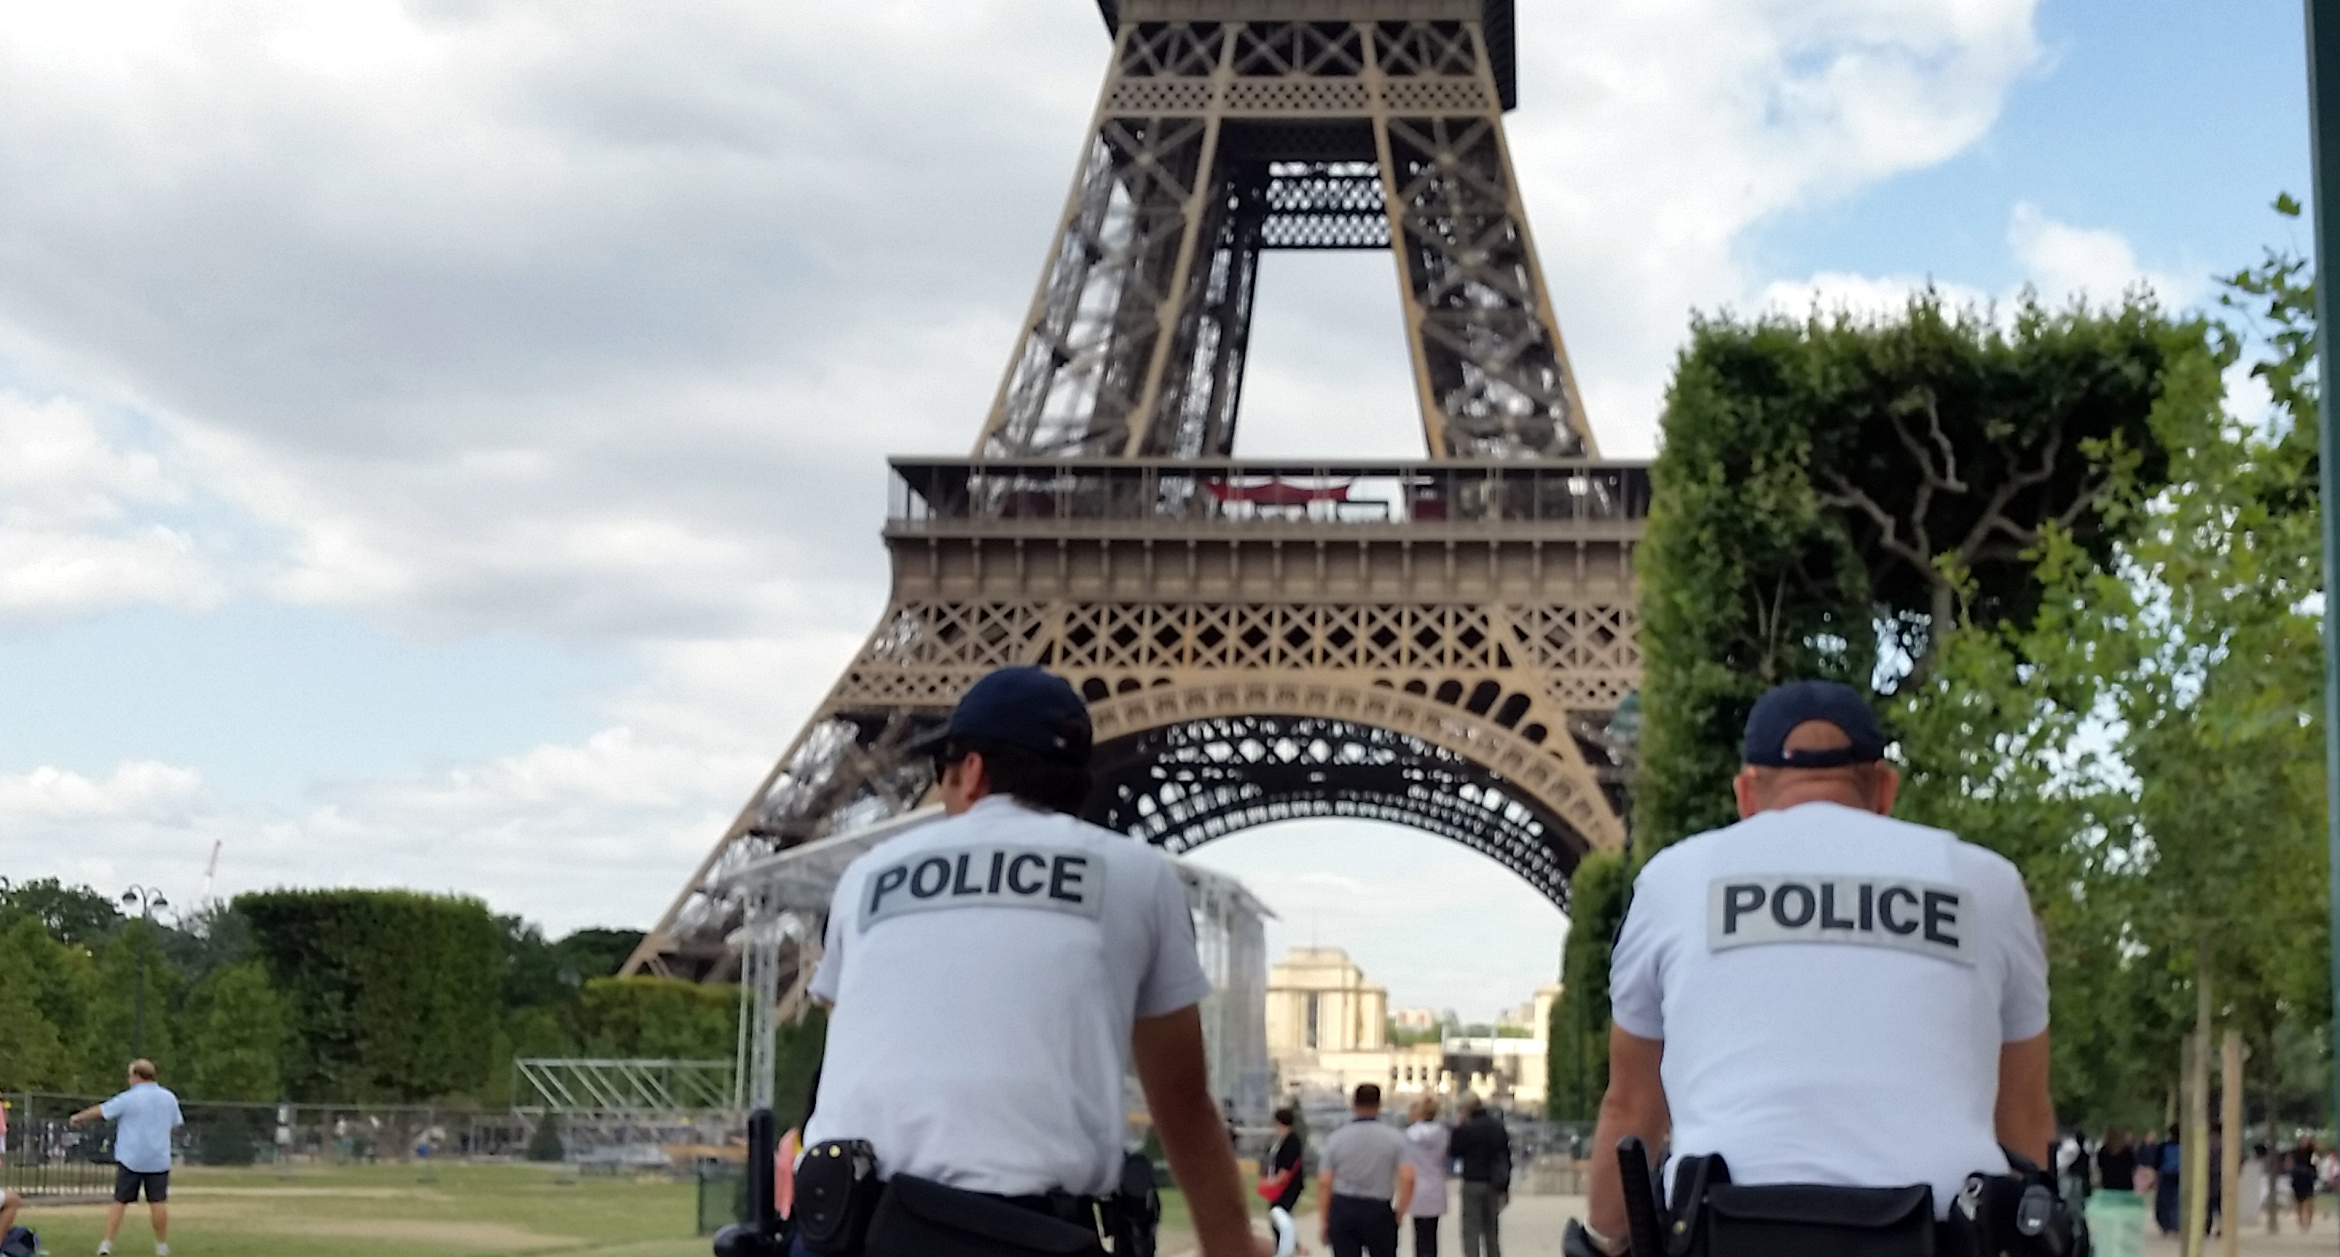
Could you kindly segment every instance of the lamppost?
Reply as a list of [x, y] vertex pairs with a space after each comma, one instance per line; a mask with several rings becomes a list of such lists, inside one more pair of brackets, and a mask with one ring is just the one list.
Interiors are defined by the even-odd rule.
[[[2340, 582], [2340, 508], [2340, 460], [2332, 456], [2340, 447], [2340, 374], [2334, 371], [2335, 336], [2340, 336], [2340, 229], [2340, 0], [2306, 0], [2309, 76], [2319, 374], [2324, 386], [2319, 390], [2320, 506], [2324, 548], [2325, 727], [2327, 796], [2328, 914], [2340, 924]], [[2340, 1052], [2333, 1053], [2334, 1101], [2340, 1104]], [[2330, 945], [2334, 959], [2340, 961], [2340, 931], [2334, 931]], [[2335, 991], [2340, 991], [2340, 962], [2330, 970]], [[2340, 1004], [2335, 1005], [2335, 1025], [2340, 1028]]]
[[137, 949], [132, 1054], [134, 1058], [143, 1058], [143, 1010], [146, 981], [146, 965], [153, 911], [169, 907], [169, 902], [157, 888], [133, 885], [121, 895], [120, 901], [126, 909], [135, 908], [139, 919], [147, 928], [141, 930]]

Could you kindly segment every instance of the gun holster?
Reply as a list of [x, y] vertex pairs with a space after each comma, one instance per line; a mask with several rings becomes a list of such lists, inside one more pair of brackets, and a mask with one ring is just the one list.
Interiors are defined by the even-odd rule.
[[1141, 1153], [1133, 1152], [1126, 1155], [1118, 1185], [1114, 1193], [1101, 1201], [1099, 1211], [1115, 1257], [1154, 1257], [1162, 1207], [1151, 1161]]
[[2011, 1170], [2004, 1175], [1970, 1175], [1951, 1210], [1948, 1225], [1954, 1257], [2089, 1257], [2092, 1248], [2084, 1218], [2074, 1212], [2059, 1192], [2053, 1175], [2016, 1154], [2007, 1152]]

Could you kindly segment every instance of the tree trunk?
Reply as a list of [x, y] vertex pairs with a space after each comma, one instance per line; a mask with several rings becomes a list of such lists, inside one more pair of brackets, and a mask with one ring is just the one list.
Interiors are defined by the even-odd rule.
[[2221, 1156], [2222, 1194], [2221, 1257], [2238, 1257], [2239, 1239], [2246, 1217], [2241, 1172], [2244, 1121], [2243, 1116], [2243, 1050], [2240, 1032], [2230, 1028], [2224, 1032], [2221, 1041]]
[[2211, 996], [2206, 962], [2197, 960], [2197, 1028], [2187, 1036], [2187, 1054], [2185, 1074], [2185, 1126], [2181, 1141], [2182, 1154], [2181, 1185], [2183, 1205], [2181, 1212], [2181, 1238], [2183, 1257], [2202, 1257], [2208, 1205], [2208, 1105], [2210, 1037], [2212, 1014]]

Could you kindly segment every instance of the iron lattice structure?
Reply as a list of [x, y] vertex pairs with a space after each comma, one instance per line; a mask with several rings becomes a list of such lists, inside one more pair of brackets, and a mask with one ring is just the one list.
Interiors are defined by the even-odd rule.
[[[931, 789], [931, 767], [903, 753], [987, 670], [1034, 662], [1070, 678], [1090, 701], [1100, 746], [1090, 818], [1176, 850], [1276, 819], [1334, 815], [1395, 821], [1460, 841], [1503, 863], [1565, 907], [1567, 877], [1585, 850], [1622, 844], [1622, 764], [1607, 719], [1639, 680], [1630, 556], [1648, 506], [1646, 467], [1599, 460], [1552, 314], [1505, 147], [1501, 115], [1513, 102], [1508, 0], [1104, 0], [1115, 46], [1089, 139], [1034, 301], [972, 458], [896, 458], [886, 535], [892, 601], [861, 652], [630, 961], [628, 971], [731, 980], [742, 905], [720, 889], [761, 856], [907, 812]], [[1232, 452], [1260, 252], [1272, 248], [1390, 248], [1395, 261], [1428, 457], [1414, 462], [1239, 460]]]

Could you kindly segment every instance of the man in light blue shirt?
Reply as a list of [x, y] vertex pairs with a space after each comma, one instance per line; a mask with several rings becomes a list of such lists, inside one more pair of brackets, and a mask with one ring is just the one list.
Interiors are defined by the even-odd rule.
[[128, 1070], [128, 1088], [110, 1099], [70, 1116], [70, 1125], [103, 1118], [116, 1121], [115, 1154], [117, 1169], [115, 1193], [98, 1253], [106, 1257], [129, 1204], [135, 1202], [143, 1189], [150, 1211], [158, 1257], [168, 1257], [166, 1204], [171, 1161], [170, 1132], [185, 1124], [175, 1095], [157, 1083], [154, 1063], [143, 1058], [132, 1062]]

